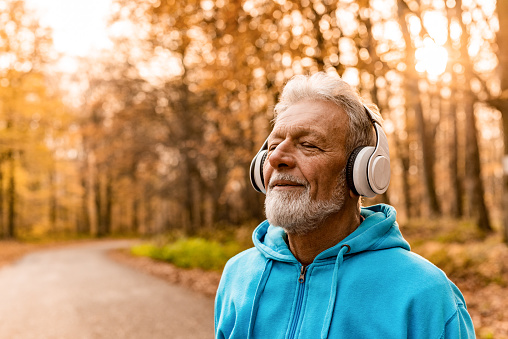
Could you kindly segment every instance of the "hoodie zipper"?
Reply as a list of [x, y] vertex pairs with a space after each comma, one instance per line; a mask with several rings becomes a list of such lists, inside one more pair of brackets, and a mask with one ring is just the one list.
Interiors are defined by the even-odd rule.
[[297, 300], [295, 314], [291, 326], [291, 330], [289, 334], [289, 338], [294, 338], [299, 320], [302, 306], [305, 287], [305, 276], [307, 268], [308, 267], [302, 265], [300, 270], [300, 274], [298, 280]]

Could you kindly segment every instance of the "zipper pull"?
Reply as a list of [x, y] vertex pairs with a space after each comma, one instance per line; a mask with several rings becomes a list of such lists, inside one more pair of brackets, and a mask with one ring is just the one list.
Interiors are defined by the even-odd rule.
[[305, 275], [307, 267], [302, 265], [300, 275], [298, 280], [300, 283], [304, 283], [305, 279]]

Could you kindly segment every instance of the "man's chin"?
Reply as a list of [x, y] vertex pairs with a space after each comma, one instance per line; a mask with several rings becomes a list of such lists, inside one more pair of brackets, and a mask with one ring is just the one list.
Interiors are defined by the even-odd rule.
[[270, 218], [268, 218], [268, 223], [269, 221], [270, 225], [282, 228], [285, 232], [287, 234], [291, 236], [294, 235], [301, 235], [299, 236], [305, 235], [309, 233], [317, 228], [317, 224], [313, 224], [303, 223], [303, 224], [296, 222], [291, 223], [285, 222], [280, 222], [276, 219]]

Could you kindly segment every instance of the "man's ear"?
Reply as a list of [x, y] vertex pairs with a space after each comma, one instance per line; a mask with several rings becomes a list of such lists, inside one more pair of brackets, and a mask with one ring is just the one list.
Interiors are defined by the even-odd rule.
[[354, 192], [352, 191], [354, 190], [349, 189], [349, 192], [350, 198], [359, 198], [360, 196]]

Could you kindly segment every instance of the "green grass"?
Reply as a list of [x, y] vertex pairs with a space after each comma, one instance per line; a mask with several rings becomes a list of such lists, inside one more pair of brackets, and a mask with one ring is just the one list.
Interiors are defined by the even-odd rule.
[[216, 225], [213, 229], [206, 229], [199, 232], [194, 236], [190, 237], [186, 236], [182, 231], [174, 231], [157, 235], [146, 242], [131, 249], [132, 254], [140, 256], [146, 256], [158, 260], [169, 262], [179, 267], [186, 268], [198, 268], [206, 270], [221, 271], [229, 259], [238, 253], [253, 246], [252, 241], [252, 232], [258, 223], [252, 222], [239, 226]]
[[186, 268], [200, 268], [206, 270], [213, 270], [218, 271], [222, 270], [228, 259], [244, 249], [239, 244], [232, 242], [222, 244], [216, 241], [199, 238], [183, 238], [162, 246], [151, 243], [146, 243], [135, 246], [131, 250], [132, 255], [145, 256], [158, 260], [169, 262], [179, 267]]

